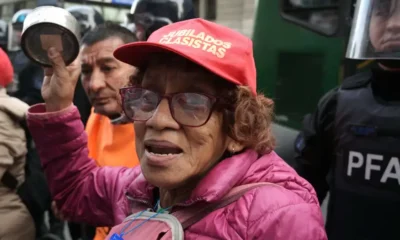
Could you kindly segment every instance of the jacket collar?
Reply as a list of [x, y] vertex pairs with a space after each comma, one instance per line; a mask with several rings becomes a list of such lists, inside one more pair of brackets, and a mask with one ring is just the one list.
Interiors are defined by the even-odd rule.
[[[212, 202], [220, 199], [231, 189], [235, 186], [239, 185], [242, 180], [244, 179], [246, 174], [251, 166], [258, 158], [258, 154], [252, 150], [247, 150], [244, 152], [225, 159], [216, 165], [199, 183], [192, 193], [190, 199], [189, 199], [181, 205], [189, 205], [195, 202], [205, 201], [206, 202]], [[155, 189], [144, 177], [141, 172], [139, 176], [128, 188], [127, 191], [127, 195], [137, 201], [145, 202], [149, 205], [154, 204], [153, 193]]]

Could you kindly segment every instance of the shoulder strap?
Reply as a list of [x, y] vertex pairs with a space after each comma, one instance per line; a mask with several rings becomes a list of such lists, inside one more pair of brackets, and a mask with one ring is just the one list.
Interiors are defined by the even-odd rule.
[[272, 185], [279, 186], [272, 183], [262, 182], [264, 183], [255, 183], [242, 185], [234, 188], [226, 195], [219, 201], [215, 203], [209, 204], [203, 207], [197, 207], [197, 211], [195, 206], [192, 208], [181, 211], [180, 210], [181, 214], [174, 214], [178, 219], [181, 223], [183, 229], [186, 229], [192, 225], [196, 223], [212, 212], [218, 209], [225, 207], [234, 202], [244, 195], [247, 192], [255, 188], [268, 185]]

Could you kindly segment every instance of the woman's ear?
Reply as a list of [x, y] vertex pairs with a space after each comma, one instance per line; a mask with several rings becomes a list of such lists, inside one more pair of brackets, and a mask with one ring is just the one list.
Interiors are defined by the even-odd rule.
[[233, 154], [238, 153], [236, 152], [241, 152], [245, 147], [244, 145], [236, 141], [229, 137], [227, 147], [227, 151]]

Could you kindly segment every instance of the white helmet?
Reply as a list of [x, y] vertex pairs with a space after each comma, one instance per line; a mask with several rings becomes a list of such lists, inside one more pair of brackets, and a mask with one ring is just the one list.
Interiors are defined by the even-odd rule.
[[20, 50], [20, 42], [23, 26], [23, 24], [27, 15], [33, 11], [32, 9], [23, 9], [18, 11], [13, 15], [13, 16], [8, 28], [9, 29], [8, 38], [8, 47], [7, 47], [9, 51], [16, 51]]

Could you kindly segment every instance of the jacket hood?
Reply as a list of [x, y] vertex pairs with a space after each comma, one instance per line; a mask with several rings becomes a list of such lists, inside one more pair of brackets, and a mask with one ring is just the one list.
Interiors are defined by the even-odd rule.
[[6, 112], [12, 117], [19, 121], [20, 121], [26, 118], [27, 111], [29, 107], [29, 105], [18, 99], [7, 95], [6, 90], [5, 88], [1, 88], [0, 91], [0, 111], [2, 111]]

